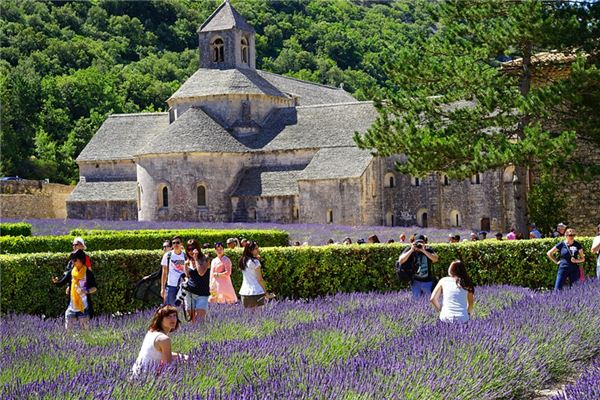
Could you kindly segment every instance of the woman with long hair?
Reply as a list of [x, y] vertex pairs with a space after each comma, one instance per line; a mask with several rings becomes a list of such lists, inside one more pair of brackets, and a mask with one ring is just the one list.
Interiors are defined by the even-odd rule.
[[245, 308], [253, 308], [265, 305], [266, 285], [263, 279], [261, 271], [261, 264], [259, 258], [259, 248], [257, 243], [252, 241], [244, 248], [242, 256], [239, 261], [238, 265], [243, 275], [243, 282], [239, 292], [242, 298], [242, 303]]
[[188, 319], [193, 323], [205, 317], [208, 309], [208, 301], [210, 293], [209, 284], [210, 278], [208, 258], [202, 253], [198, 241], [194, 239], [189, 239], [186, 244], [186, 261], [184, 265], [184, 269], [187, 281], [184, 287], [186, 291], [185, 302], [186, 311], [188, 315]]
[[224, 248], [223, 243], [217, 242], [214, 246], [217, 257], [214, 258], [211, 263], [210, 274], [210, 292], [209, 303], [217, 303], [232, 304], [237, 302], [237, 298], [231, 279], [232, 265], [231, 261], [224, 253]]
[[[464, 322], [468, 321], [472, 312], [474, 304], [474, 286], [472, 281], [467, 272], [465, 265], [459, 260], [455, 260], [450, 265], [448, 271], [449, 276], [441, 279], [436, 286], [431, 296], [430, 300], [436, 310], [440, 311], [440, 320], [446, 322]], [[440, 304], [440, 299], [443, 295], [443, 305]]]
[[185, 359], [187, 357], [171, 351], [171, 339], [168, 335], [177, 329], [180, 323], [177, 312], [177, 307], [166, 305], [157, 309], [151, 321], [147, 332], [145, 336], [138, 356], [132, 368], [133, 376], [137, 376], [144, 371], [146, 371], [155, 366], [157, 367], [156, 372], [160, 373], [161, 369], [167, 364], [171, 363], [174, 358], [181, 358]]

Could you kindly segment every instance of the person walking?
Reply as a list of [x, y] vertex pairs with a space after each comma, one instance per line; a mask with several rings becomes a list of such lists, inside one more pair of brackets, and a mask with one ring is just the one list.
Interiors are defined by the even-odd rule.
[[172, 347], [171, 339], [169, 334], [177, 330], [180, 324], [178, 317], [177, 308], [171, 305], [166, 305], [158, 308], [151, 320], [150, 325], [146, 333], [138, 356], [132, 368], [132, 373], [135, 378], [143, 372], [152, 370], [156, 366], [156, 372], [160, 373], [164, 366], [179, 358], [183, 359], [187, 359], [187, 357], [171, 351]]
[[231, 279], [232, 265], [231, 261], [224, 253], [223, 243], [217, 242], [214, 246], [217, 257], [214, 258], [211, 263], [210, 274], [210, 290], [211, 294], [209, 298], [210, 303], [232, 304], [238, 301]]
[[66, 272], [62, 278], [55, 277], [51, 279], [55, 285], [60, 286], [67, 284], [66, 292], [69, 296], [69, 304], [65, 313], [65, 329], [68, 331], [72, 330], [78, 322], [80, 328], [86, 329], [92, 312], [92, 304], [90, 295], [97, 292], [95, 276], [92, 271], [85, 266], [86, 254], [81, 248], [70, 255], [70, 259], [73, 266], [71, 270]]
[[188, 318], [193, 324], [205, 318], [208, 308], [208, 301], [210, 293], [209, 286], [210, 276], [208, 260], [199, 247], [198, 241], [194, 239], [189, 239], [186, 245], [186, 258], [184, 271], [187, 279], [184, 288], [186, 292], [185, 301], [185, 307], [188, 314]]
[[[86, 251], [87, 249], [86, 245], [83, 238], [79, 237], [75, 237], [72, 243], [72, 253], [74, 253], [78, 250]], [[91, 259], [87, 253], [86, 255], [86, 259], [85, 264], [88, 269], [91, 270], [92, 264]], [[72, 260], [69, 259], [69, 261], [65, 269], [65, 273], [72, 270], [73, 266]]]
[[[467, 272], [464, 264], [459, 259], [451, 263], [448, 269], [448, 276], [441, 279], [436, 286], [430, 298], [430, 300], [435, 309], [440, 312], [440, 320], [444, 322], [467, 322], [470, 318], [474, 305], [474, 286]], [[440, 298], [443, 298], [443, 304], [440, 304]]]
[[254, 308], [264, 306], [266, 294], [266, 285], [263, 279], [261, 269], [261, 264], [259, 258], [259, 248], [257, 242], [251, 241], [244, 249], [243, 253], [238, 265], [243, 275], [243, 281], [239, 293], [242, 299], [242, 303], [245, 308]]
[[438, 257], [431, 247], [425, 247], [425, 236], [421, 235], [417, 235], [411, 246], [404, 250], [397, 261], [401, 264], [410, 263], [414, 272], [411, 284], [413, 298], [418, 298], [422, 296], [430, 296], [432, 289], [433, 277], [432, 264], [438, 261]]
[[172, 240], [172, 250], [164, 253], [161, 263], [162, 268], [161, 281], [161, 295], [164, 304], [175, 305], [178, 290], [182, 276], [184, 273], [184, 266], [186, 259], [185, 253], [182, 250], [182, 242], [180, 236], [175, 236]]
[[596, 231], [597, 235], [594, 239], [592, 245], [591, 252], [597, 254], [596, 269], [596, 275], [599, 280], [600, 278], [600, 224], [596, 227]]
[[[574, 240], [575, 236], [575, 229], [567, 229], [565, 233], [564, 240], [558, 243], [547, 252], [547, 257], [555, 263], [558, 267], [557, 275], [554, 287], [554, 290], [561, 290], [567, 278], [569, 281], [569, 286], [577, 282], [580, 278], [580, 272], [578, 266], [578, 264], [585, 262], [585, 256], [583, 248], [580, 243]], [[559, 252], [559, 261], [554, 256], [555, 252]]]

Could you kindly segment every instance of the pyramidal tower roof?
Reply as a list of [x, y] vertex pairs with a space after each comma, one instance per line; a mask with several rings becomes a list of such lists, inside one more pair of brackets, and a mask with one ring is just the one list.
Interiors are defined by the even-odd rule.
[[228, 0], [225, 0], [199, 28], [197, 32], [205, 32], [227, 30], [235, 28], [245, 31], [255, 32], [253, 27], [247, 23], [245, 19], [235, 10]]

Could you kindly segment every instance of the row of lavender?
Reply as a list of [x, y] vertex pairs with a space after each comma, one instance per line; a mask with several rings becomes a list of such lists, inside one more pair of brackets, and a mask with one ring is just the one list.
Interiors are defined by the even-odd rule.
[[[291, 241], [307, 242], [311, 245], [324, 245], [329, 238], [341, 243], [345, 237], [349, 237], [355, 242], [361, 238], [366, 240], [368, 236], [376, 234], [383, 243], [390, 239], [398, 240], [400, 233], [405, 233], [407, 237], [415, 233], [420, 233], [428, 236], [431, 242], [447, 242], [449, 233], [456, 233], [467, 239], [470, 231], [457, 228], [455, 230], [413, 227], [361, 226], [351, 226], [327, 224], [287, 224], [265, 223], [204, 223], [177, 221], [117, 221], [62, 219], [31, 219], [24, 221], [32, 224], [32, 233], [37, 236], [44, 235], [65, 235], [74, 229], [101, 229], [114, 230], [161, 229], [187, 229], [192, 228], [215, 229], [279, 229], [289, 232]], [[7, 219], [2, 219], [2, 222], [21, 222], [21, 220]]]
[[596, 400], [600, 399], [600, 357], [597, 357], [586, 370], [582, 374], [576, 382], [567, 386], [564, 390], [560, 391], [557, 395], [553, 396], [551, 400]]
[[187, 325], [173, 335], [174, 350], [189, 354], [189, 362], [173, 365], [158, 377], [152, 375], [131, 382], [130, 369], [139, 349], [150, 315], [146, 312], [117, 317], [101, 317], [93, 323], [94, 328], [75, 337], [64, 336], [61, 319], [41, 320], [31, 316], [8, 316], [0, 327], [2, 350], [0, 385], [2, 399], [33, 398], [107, 398], [306, 399], [396, 399], [471, 399], [524, 398], [551, 380], [573, 372], [579, 364], [599, 353], [600, 338], [598, 305], [600, 301], [600, 283], [592, 282], [558, 294], [532, 292], [527, 289], [504, 286], [478, 288], [475, 319], [464, 325], [440, 324], [427, 301], [413, 301], [407, 292], [380, 294], [341, 294], [309, 302], [282, 302], [269, 304], [261, 313], [249, 313], [236, 306], [211, 308], [205, 325], [198, 327]]

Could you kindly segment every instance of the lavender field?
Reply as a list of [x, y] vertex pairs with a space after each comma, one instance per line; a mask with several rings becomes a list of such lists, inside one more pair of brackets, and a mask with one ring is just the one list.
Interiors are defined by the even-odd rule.
[[[397, 241], [400, 234], [404, 232], [408, 239], [411, 234], [418, 233], [428, 236], [431, 242], [446, 242], [450, 233], [458, 233], [463, 238], [468, 238], [470, 231], [462, 229], [443, 229], [412, 227], [362, 226], [351, 226], [327, 224], [287, 224], [265, 223], [205, 223], [174, 221], [117, 221], [62, 219], [31, 219], [27, 220], [3, 219], [0, 222], [27, 222], [32, 224], [32, 235], [67, 235], [71, 229], [87, 229], [129, 230], [142, 229], [180, 229], [195, 228], [218, 229], [280, 229], [289, 232], [291, 241], [307, 242], [311, 245], [324, 245], [330, 238], [337, 242], [342, 242], [344, 238], [349, 237], [355, 242], [361, 238], [365, 240], [372, 234], [376, 234], [382, 243], [390, 239]], [[491, 233], [487, 238], [494, 237]]]
[[600, 312], [600, 284], [594, 281], [559, 294], [534, 292], [523, 288], [500, 286], [477, 288], [475, 316], [469, 323], [452, 325], [440, 323], [428, 302], [412, 300], [408, 292], [357, 294], [341, 294], [309, 302], [297, 301], [272, 302], [260, 313], [246, 312], [238, 306], [211, 307], [206, 323], [200, 327], [186, 324], [172, 335], [174, 351], [189, 354], [188, 361], [171, 365], [158, 377], [153, 374], [132, 381], [129, 372], [139, 350], [151, 313], [145, 312], [122, 316], [106, 316], [95, 319], [91, 330], [72, 336], [64, 334], [62, 319], [43, 320], [32, 316], [6, 316], [0, 328], [2, 345], [0, 387], [2, 399], [103, 399], [116, 398], [161, 399], [502, 399], [532, 398], [536, 390], [578, 371], [600, 352]]

